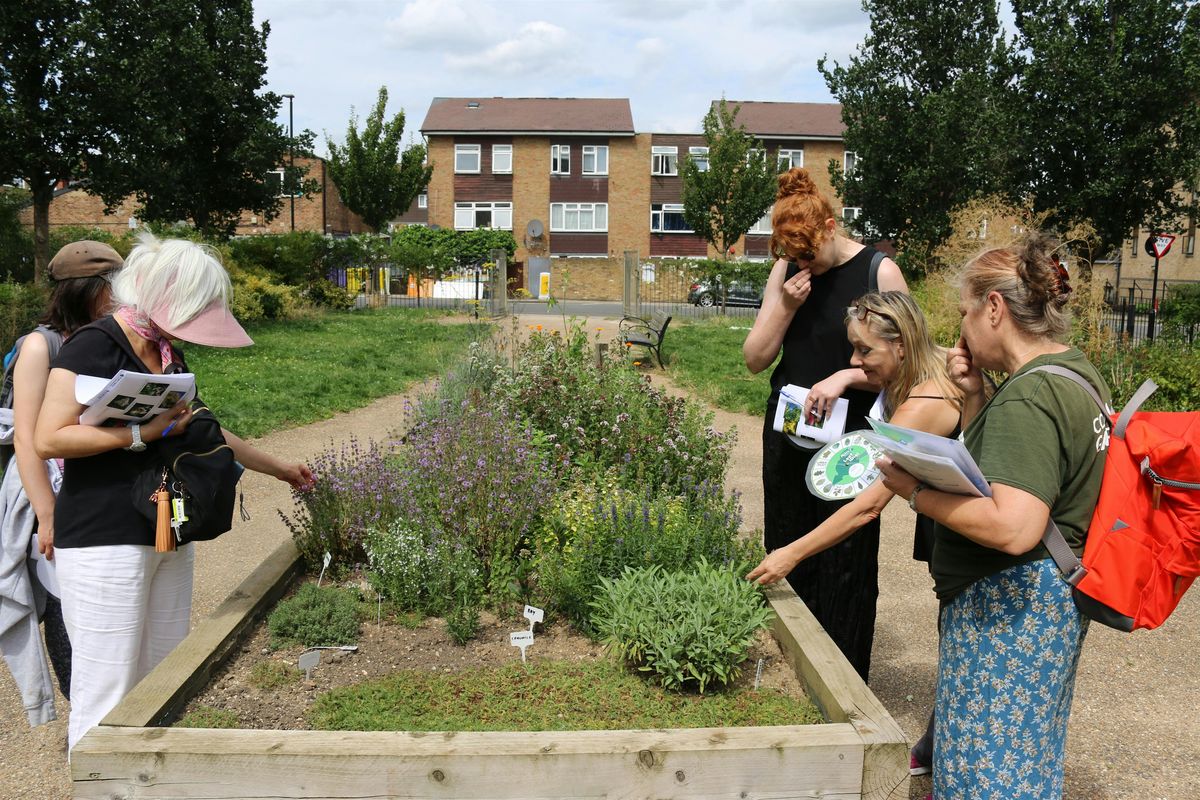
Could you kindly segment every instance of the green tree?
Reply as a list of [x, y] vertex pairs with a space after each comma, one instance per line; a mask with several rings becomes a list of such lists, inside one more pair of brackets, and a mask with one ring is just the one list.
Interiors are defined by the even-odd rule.
[[1035, 211], [1048, 212], [1048, 224], [1061, 232], [1077, 223], [1091, 223], [1102, 244], [1102, 252], [1115, 248], [1140, 225], [1177, 231], [1180, 216], [1196, 213], [1196, 194], [1178, 191], [1181, 185], [1195, 187], [1200, 167], [1200, 5], [1186, 0], [1013, 0], [1021, 71], [1008, 110], [1020, 122], [1020, 160], [1014, 164], [1013, 191], [1030, 199]]
[[683, 219], [692, 230], [700, 234], [721, 253], [721, 258], [727, 258], [731, 247], [760, 219], [776, 198], [776, 172], [768, 162], [762, 145], [737, 122], [738, 107], [730, 108], [723, 97], [703, 118], [703, 133], [708, 149], [707, 163], [685, 155], [679, 168], [682, 184]]
[[0, 14], [0, 174], [5, 180], [19, 176], [29, 185], [34, 211], [34, 276], [42, 281], [49, 258], [49, 206], [57, 182], [75, 177], [84, 155], [94, 143], [95, 117], [91, 98], [98, 76], [88, 68], [88, 4], [74, 0], [24, 0], [5, 4]]
[[[266, 175], [284, 163], [291, 144], [301, 151], [312, 148], [312, 132], [304, 132], [290, 143], [286, 130], [276, 122], [282, 97], [265, 90], [267, 23], [255, 27], [251, 0], [92, 0], [90, 70], [100, 76], [90, 100], [100, 116], [104, 138], [86, 158], [89, 189], [113, 207], [132, 193], [141, 205], [140, 214], [145, 220], [167, 222], [189, 220], [207, 236], [231, 235], [242, 212], [251, 210], [270, 220], [280, 211], [279, 184], [267, 182]], [[283, 186], [304, 192], [316, 190], [315, 181], [300, 182], [297, 172], [288, 169]]]
[[432, 165], [426, 164], [425, 145], [415, 144], [400, 152], [405, 116], [402, 109], [389, 121], [384, 120], [388, 94], [385, 86], [380, 88], [377, 101], [361, 134], [357, 130], [358, 120], [352, 109], [344, 145], [335, 145], [326, 132], [330, 175], [347, 207], [361, 216], [365, 223], [378, 233], [392, 219], [407, 210], [428, 184], [432, 173]]
[[1004, 176], [1003, 162], [1011, 135], [997, 100], [1012, 73], [1010, 52], [1001, 33], [995, 0], [964, 0], [952, 4], [925, 0], [864, 0], [863, 6], [870, 18], [870, 32], [846, 66], [817, 61], [831, 92], [842, 105], [846, 150], [856, 153], [856, 166], [848, 175], [837, 162], [831, 166], [833, 185], [848, 206], [862, 207], [858, 230], [875, 237], [898, 240], [907, 259], [927, 263], [935, 246], [950, 234], [950, 212], [958, 205], [996, 185]]

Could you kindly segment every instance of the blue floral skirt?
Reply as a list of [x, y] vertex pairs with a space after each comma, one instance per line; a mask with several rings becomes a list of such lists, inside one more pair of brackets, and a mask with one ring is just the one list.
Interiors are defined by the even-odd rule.
[[1050, 558], [1016, 566], [975, 582], [942, 609], [932, 795], [937, 800], [1050, 800], [1062, 796], [1066, 734], [1078, 660], [1089, 621], [1076, 610], [1070, 590]]

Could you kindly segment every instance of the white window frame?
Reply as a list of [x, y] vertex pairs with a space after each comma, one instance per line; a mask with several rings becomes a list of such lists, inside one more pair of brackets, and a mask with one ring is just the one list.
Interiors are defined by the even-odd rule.
[[767, 153], [765, 148], [759, 147], [752, 147], [747, 149], [746, 158], [746, 162], [747, 166], [751, 163], [756, 153], [761, 155], [765, 162]]
[[570, 165], [571, 149], [570, 145], [553, 144], [551, 148], [550, 175], [570, 175]]
[[[455, 144], [454, 172], [457, 174], [479, 174], [481, 171], [482, 159], [482, 149], [480, 144]], [[460, 157], [473, 156], [475, 160], [475, 165], [474, 169], [463, 168], [460, 163]]]
[[417, 205], [418, 209], [428, 209], [428, 194], [423, 192], [418, 195], [417, 200]]
[[[581, 161], [583, 175], [594, 176], [608, 176], [608, 146], [596, 145], [583, 145], [581, 148], [582, 152]], [[592, 166], [589, 170], [589, 156], [592, 161]]]
[[275, 195], [275, 197], [286, 197], [287, 195], [284, 190], [285, 169], [281, 168], [267, 171], [266, 176], [277, 175], [279, 179], [279, 187], [278, 191]]
[[[551, 232], [607, 232], [608, 208], [608, 203], [586, 203], [564, 202], [565, 203], [551, 203], [550, 210]], [[587, 228], [584, 224], [585, 217], [591, 222]]]
[[776, 152], [777, 169], [781, 173], [793, 168], [802, 168], [804, 165], [804, 149], [782, 148]]
[[861, 207], [842, 207], [841, 214], [843, 225], [848, 225], [853, 223], [858, 220], [861, 215], [862, 211]]
[[679, 214], [681, 221], [684, 208], [683, 204], [661, 203], [651, 204], [651, 233], [677, 234], [679, 233], [692, 234], [696, 232], [688, 228], [664, 228], [663, 223], [665, 214]]
[[773, 231], [771, 222], [773, 211], [773, 205], [767, 209], [765, 213], [749, 230], [747, 234], [763, 234], [770, 235]]
[[[473, 230], [483, 227], [502, 230], [512, 230], [512, 201], [483, 201], [481, 202], [456, 202], [454, 210], [454, 225], [456, 230]], [[487, 226], [478, 226], [478, 214], [481, 210], [491, 213], [491, 224]], [[469, 224], [466, 215], [470, 215]]]
[[[509, 144], [492, 144], [492, 174], [512, 174], [513, 170], [513, 145]], [[498, 162], [502, 155], [507, 157], [507, 168], [501, 168], [497, 166]]]
[[848, 175], [852, 175], [857, 170], [858, 158], [856, 151], [845, 150], [843, 153], [843, 174]]
[[651, 174], [658, 176], [673, 176], [678, 175], [678, 146], [652, 146]]
[[700, 172], [706, 172], [710, 170], [709, 153], [709, 148], [705, 146], [688, 147], [689, 156]]
[[1195, 253], [1195, 245], [1196, 237], [1194, 233], [1189, 233], [1184, 238], [1183, 253], [1185, 257], [1194, 257]]

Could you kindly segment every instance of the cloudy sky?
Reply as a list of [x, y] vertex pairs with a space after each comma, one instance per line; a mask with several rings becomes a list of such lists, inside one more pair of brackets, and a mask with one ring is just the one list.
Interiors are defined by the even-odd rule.
[[[295, 130], [310, 128], [318, 134], [317, 151], [324, 154], [324, 133], [342, 142], [352, 107], [365, 118], [381, 85], [389, 87], [388, 116], [402, 108], [406, 115], [406, 135], [416, 135], [433, 98], [438, 96], [579, 97], [623, 97], [629, 99], [638, 132], [699, 132], [702, 116], [713, 99], [829, 102], [833, 100], [815, 64], [823, 56], [844, 64], [866, 35], [869, 23], [857, 0], [255, 0], [256, 19], [269, 21], [268, 84], [271, 91], [294, 94]], [[281, 121], [287, 125], [286, 100]]]

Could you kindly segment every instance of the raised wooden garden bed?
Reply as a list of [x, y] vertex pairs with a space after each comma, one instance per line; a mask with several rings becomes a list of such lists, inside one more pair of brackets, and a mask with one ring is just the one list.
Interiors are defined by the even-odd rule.
[[282, 596], [300, 568], [292, 543], [286, 541], [72, 751], [71, 768], [76, 798], [485, 798], [774, 798], [819, 797], [828, 800], [908, 798], [908, 748], [899, 726], [854, 671], [785, 582], [766, 593], [777, 617], [773, 632], [827, 723], [804, 726], [565, 732], [422, 733], [188, 729], [163, 727], [208, 680], [240, 636]]

